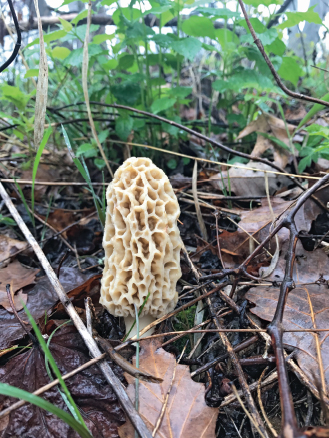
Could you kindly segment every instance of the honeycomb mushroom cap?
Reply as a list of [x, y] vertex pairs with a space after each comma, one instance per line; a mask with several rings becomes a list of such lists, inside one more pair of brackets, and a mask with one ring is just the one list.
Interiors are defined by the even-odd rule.
[[147, 314], [157, 318], [173, 310], [178, 300], [178, 295], [176, 291], [176, 283], [181, 276], [180, 261], [180, 251], [182, 243], [177, 225], [180, 210], [178, 202], [168, 178], [163, 171], [154, 165], [150, 159], [132, 157], [124, 162], [115, 173], [113, 181], [109, 185], [106, 195], [107, 199], [107, 208], [103, 242], [105, 253], [105, 264], [101, 286], [101, 295], [100, 302], [113, 315], [126, 317], [135, 315], [134, 302], [139, 309], [150, 293], [140, 317]]

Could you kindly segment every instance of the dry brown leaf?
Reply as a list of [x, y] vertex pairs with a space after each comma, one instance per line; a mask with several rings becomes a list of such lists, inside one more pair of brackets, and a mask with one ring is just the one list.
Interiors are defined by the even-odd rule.
[[39, 34], [40, 53], [39, 66], [39, 71], [37, 87], [35, 110], [34, 135], [34, 144], [36, 149], [38, 148], [42, 140], [44, 131], [45, 118], [47, 102], [48, 82], [48, 66], [46, 53], [44, 43], [42, 24], [37, 0], [34, 0], [34, 3], [37, 17]]
[[[289, 140], [284, 121], [283, 121], [268, 113], [264, 113], [259, 116], [257, 120], [253, 121], [240, 132], [237, 140], [241, 139], [246, 136], [254, 132], [263, 132], [273, 136], [285, 143], [289, 148]], [[277, 144], [259, 134], [258, 133], [256, 143], [251, 155], [259, 157], [270, 148], [273, 152], [274, 158], [274, 162], [278, 165], [283, 168], [288, 164], [290, 153], [285, 149], [281, 147]], [[287, 124], [290, 135], [295, 131], [295, 125]]]
[[[310, 284], [308, 285], [301, 285], [294, 289], [289, 293], [284, 312], [283, 322], [283, 326], [285, 330], [302, 329], [310, 329], [314, 328], [325, 329], [329, 328], [329, 292], [327, 284]], [[316, 350], [316, 336], [319, 337], [321, 355], [321, 359], [323, 364], [327, 393], [329, 389], [329, 339], [328, 332], [319, 332], [318, 336], [314, 333], [295, 332], [288, 332], [283, 335], [283, 344], [292, 348], [296, 348], [296, 353], [295, 357], [299, 365], [313, 383], [317, 386], [315, 379], [319, 380], [319, 369], [318, 358]], [[257, 306], [250, 311], [260, 318], [267, 321], [272, 321], [277, 306], [279, 294], [279, 289], [271, 287], [254, 287], [248, 291], [245, 297]], [[315, 323], [312, 322], [312, 312], [311, 305], [313, 309]]]
[[[177, 365], [175, 377], [169, 397], [163, 420], [155, 438], [215, 438], [215, 429], [218, 413], [217, 409], [208, 407], [204, 401], [205, 389], [203, 384], [195, 382], [191, 379], [188, 366], [182, 365]], [[141, 342], [140, 368], [145, 371], [164, 380], [161, 384], [150, 383], [140, 381], [139, 399], [140, 403], [139, 413], [150, 431], [152, 432], [160, 415], [165, 397], [171, 384], [176, 361], [173, 355], [158, 347], [161, 341], [155, 340]], [[118, 429], [120, 438], [132, 438], [134, 434], [133, 426], [128, 422]], [[128, 384], [127, 393], [133, 402], [135, 397], [135, 380], [132, 376], [125, 374]]]
[[26, 242], [17, 240], [10, 237], [6, 235], [0, 235], [0, 268], [4, 268], [6, 266], [10, 263], [10, 256], [17, 252], [18, 251], [23, 249], [27, 247], [28, 245]]
[[[268, 165], [261, 163], [250, 162], [246, 164], [238, 164], [238, 168], [232, 168], [227, 171], [223, 171], [210, 177], [210, 182], [215, 189], [223, 191], [223, 182], [228, 193], [232, 192], [237, 196], [266, 196], [264, 171], [273, 171], [273, 169]], [[284, 176], [271, 173], [268, 173], [269, 192], [271, 196], [277, 191], [283, 187], [288, 186], [290, 182], [288, 178]], [[260, 169], [260, 171], [249, 169], [251, 168]]]
[[18, 261], [14, 261], [4, 268], [0, 269], [0, 305], [11, 311], [11, 307], [7, 297], [6, 285], [11, 283], [13, 292], [20, 290], [18, 294], [15, 298], [15, 303], [17, 312], [23, 308], [22, 301], [25, 305], [27, 299], [27, 295], [22, 293], [20, 289], [28, 285], [33, 284], [36, 276], [40, 269], [28, 269], [21, 265]]

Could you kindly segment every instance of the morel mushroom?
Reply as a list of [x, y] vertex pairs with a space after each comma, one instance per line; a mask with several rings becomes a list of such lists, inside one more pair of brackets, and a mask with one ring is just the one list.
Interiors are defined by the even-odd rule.
[[[124, 162], [117, 170], [107, 190], [107, 208], [103, 242], [105, 253], [105, 264], [101, 286], [101, 295], [100, 302], [112, 315], [125, 317], [126, 333], [128, 333], [135, 320], [134, 302], [139, 310], [145, 304], [139, 317], [141, 330], [156, 319], [173, 310], [178, 300], [178, 295], [176, 291], [176, 283], [181, 276], [180, 261], [180, 251], [182, 244], [177, 222], [180, 212], [179, 205], [168, 178], [163, 171], [154, 165], [150, 159], [132, 157]], [[136, 324], [130, 334], [131, 337], [136, 333]]]

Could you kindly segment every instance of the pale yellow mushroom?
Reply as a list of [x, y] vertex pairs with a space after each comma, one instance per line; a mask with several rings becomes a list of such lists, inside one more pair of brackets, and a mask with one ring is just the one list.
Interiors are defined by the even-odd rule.
[[[151, 322], [173, 310], [178, 300], [178, 295], [176, 291], [176, 283], [181, 276], [180, 261], [180, 251], [182, 244], [177, 222], [180, 212], [179, 205], [168, 178], [163, 171], [153, 164], [150, 159], [142, 157], [138, 158], [132, 157], [124, 162], [115, 173], [113, 181], [109, 185], [106, 195], [107, 201], [106, 219], [103, 242], [105, 253], [105, 264], [101, 286], [101, 295], [100, 302], [112, 315], [124, 317], [127, 334], [135, 320], [134, 302], [138, 309], [145, 303], [139, 318], [140, 331]], [[129, 336], [130, 338], [136, 334], [136, 324]], [[150, 335], [150, 331], [145, 334]]]

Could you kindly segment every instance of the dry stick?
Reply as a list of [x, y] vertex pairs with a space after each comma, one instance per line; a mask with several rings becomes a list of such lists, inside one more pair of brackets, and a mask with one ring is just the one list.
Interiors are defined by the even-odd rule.
[[[36, 254], [54, 289], [63, 305], [80, 334], [93, 357], [99, 357], [101, 353], [94, 339], [90, 335], [64, 290], [49, 262], [33, 236], [17, 211], [6, 191], [0, 182], [0, 194], [8, 209]], [[104, 376], [113, 389], [120, 402], [122, 407], [132, 423], [142, 438], [151, 438], [151, 435], [143, 421], [134, 408], [133, 405], [120, 381], [113, 372], [108, 364], [104, 361], [98, 364]]]
[[104, 161], [112, 178], [114, 175], [103, 149], [97, 134], [91, 111], [89, 98], [88, 87], [88, 65], [89, 61], [88, 50], [89, 36], [91, 21], [91, 15], [92, 11], [91, 4], [91, 0], [89, 0], [88, 5], [88, 11], [86, 32], [83, 49], [82, 79], [82, 83], [85, 101], [86, 106], [90, 125], [93, 135], [101, 154]]
[[261, 382], [268, 368], [267, 366], [263, 371], [258, 381], [257, 392], [258, 399], [259, 405], [266, 423], [274, 437], [276, 438], [279, 436], [278, 435], [268, 417], [265, 411], [264, 406], [262, 402], [261, 395]]
[[[254, 401], [251, 394], [238, 358], [227, 336], [223, 331], [223, 326], [217, 317], [210, 297], [207, 297], [206, 301], [209, 307], [211, 316], [215, 325], [219, 331], [219, 335], [221, 339], [223, 344], [227, 351], [235, 369], [237, 373], [238, 377], [239, 383], [241, 387], [254, 423], [256, 423], [260, 429], [262, 434], [266, 437], [268, 437], [268, 435], [262, 420], [258, 412]], [[198, 271], [186, 252], [185, 256], [195, 277], [198, 283], [201, 277]]]
[[198, 197], [197, 194], [197, 181], [198, 169], [197, 171], [198, 163], [196, 159], [194, 162], [193, 174], [192, 179], [192, 184], [193, 198], [195, 203], [195, 207], [199, 224], [203, 239], [208, 240], [207, 232], [205, 224], [202, 215]]
[[262, 55], [279, 87], [289, 96], [294, 98], [311, 102], [323, 105], [329, 107], [329, 102], [309, 96], [306, 96], [302, 94], [294, 92], [290, 90], [283, 84], [272, 63], [267, 55], [265, 51], [262, 43], [256, 34], [250, 21], [242, 0], [239, 0], [239, 3], [247, 24], [255, 43]]

